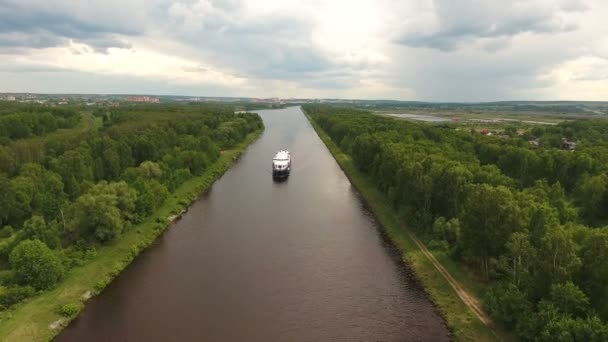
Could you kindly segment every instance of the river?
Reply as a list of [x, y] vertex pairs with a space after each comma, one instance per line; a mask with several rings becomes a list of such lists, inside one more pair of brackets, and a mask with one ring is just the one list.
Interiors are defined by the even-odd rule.
[[[401, 261], [398, 253], [383, 236], [377, 222], [298, 107], [260, 111], [267, 130], [212, 187], [209, 192], [194, 203], [188, 212], [120, 275], [98, 296], [91, 299], [79, 317], [58, 336], [57, 341], [448, 341], [449, 333], [437, 311]], [[292, 174], [285, 182], [273, 181], [270, 171], [272, 155], [281, 148], [291, 150], [293, 158]]]

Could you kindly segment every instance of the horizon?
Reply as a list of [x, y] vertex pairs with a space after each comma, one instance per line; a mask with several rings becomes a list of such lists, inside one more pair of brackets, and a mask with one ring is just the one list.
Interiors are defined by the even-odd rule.
[[[118, 97], [141, 96], [156, 97], [160, 98], [164, 97], [187, 98], [208, 98], [241, 99], [246, 99], [267, 100], [271, 99], [288, 100], [325, 100], [348, 101], [375, 102], [390, 102], [413, 103], [440, 104], [460, 104], [464, 105], [471, 104], [513, 103], [523, 103], [527, 102], [536, 103], [551, 103], [560, 102], [565, 103], [569, 102], [576, 103], [606, 103], [608, 100], [585, 100], [567, 99], [561, 100], [541, 99], [527, 100], [523, 99], [505, 100], [469, 101], [442, 101], [402, 100], [387, 98], [373, 98], [369, 99], [359, 98], [319, 97], [289, 97], [285, 98], [277, 96], [263, 96], [259, 97], [241, 96], [230, 96], [190, 95], [152, 94], [150, 93], [60, 93], [24, 92], [6, 92], [0, 91], [0, 95], [18, 95], [20, 94], [48, 96], [114, 96]], [[0, 101], [4, 101], [1, 97]]]

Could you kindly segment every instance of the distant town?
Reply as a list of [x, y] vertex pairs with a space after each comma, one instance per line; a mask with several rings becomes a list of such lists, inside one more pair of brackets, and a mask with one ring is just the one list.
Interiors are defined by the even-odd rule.
[[117, 105], [122, 102], [143, 103], [161, 103], [184, 102], [237, 102], [256, 103], [281, 105], [290, 104], [319, 103], [350, 103], [355, 104], [359, 100], [327, 99], [308, 99], [292, 98], [284, 99], [276, 97], [266, 98], [230, 97], [203, 97], [181, 96], [173, 96], [165, 95], [161, 96], [139, 95], [122, 95], [78, 94], [48, 94], [26, 93], [0, 93], [0, 101], [13, 101], [25, 103], [32, 103], [56, 105], [76, 104], [84, 104], [92, 106], [97, 105], [105, 105], [112, 104]]

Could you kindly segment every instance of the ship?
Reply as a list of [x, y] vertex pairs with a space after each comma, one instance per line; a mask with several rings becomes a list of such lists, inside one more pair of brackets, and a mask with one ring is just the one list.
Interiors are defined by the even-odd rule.
[[291, 170], [291, 156], [289, 151], [285, 150], [280, 150], [274, 155], [272, 163], [272, 171], [273, 177], [288, 177]]

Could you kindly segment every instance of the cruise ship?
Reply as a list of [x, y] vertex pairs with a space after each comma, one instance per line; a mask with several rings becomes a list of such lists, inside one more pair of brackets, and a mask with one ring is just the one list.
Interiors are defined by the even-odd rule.
[[289, 151], [285, 150], [279, 150], [275, 155], [273, 159], [272, 166], [272, 171], [273, 177], [286, 177], [289, 175], [291, 168], [291, 156]]

